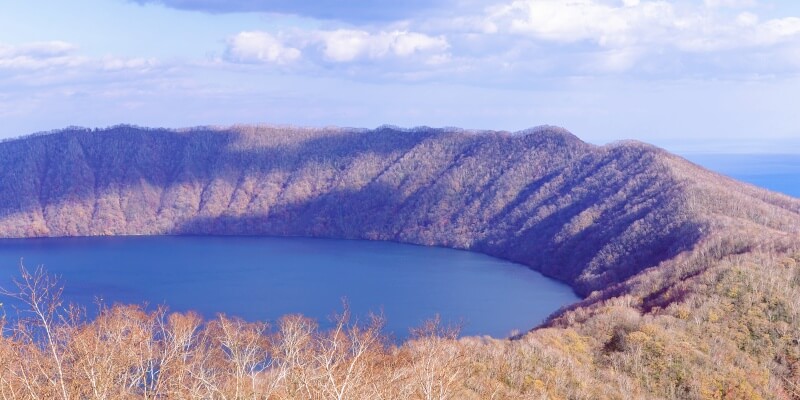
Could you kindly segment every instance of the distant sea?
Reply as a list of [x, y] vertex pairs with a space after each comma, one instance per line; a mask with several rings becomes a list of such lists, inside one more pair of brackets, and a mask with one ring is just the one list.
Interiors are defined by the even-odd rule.
[[683, 154], [684, 157], [704, 167], [742, 181], [796, 197], [800, 197], [800, 154]]

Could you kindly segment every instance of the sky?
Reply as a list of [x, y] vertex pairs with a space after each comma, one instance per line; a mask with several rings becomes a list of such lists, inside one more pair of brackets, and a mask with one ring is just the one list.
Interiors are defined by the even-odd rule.
[[123, 123], [155, 127], [248, 124], [363, 127], [372, 128], [381, 125], [451, 127], [515, 131], [539, 125], [558, 125], [597, 145], [632, 138], [684, 153], [800, 153], [800, 2], [769, 0], [309, 0], [25, 0], [0, 2], [0, 139], [71, 126], [104, 127]]

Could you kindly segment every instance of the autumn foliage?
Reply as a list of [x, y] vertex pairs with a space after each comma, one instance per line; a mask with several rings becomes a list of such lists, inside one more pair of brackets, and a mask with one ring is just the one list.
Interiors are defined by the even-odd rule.
[[168, 313], [162, 308], [148, 312], [137, 306], [118, 305], [102, 309], [98, 317], [86, 322], [78, 309], [62, 307], [56, 282], [41, 269], [31, 273], [23, 269], [17, 291], [4, 293], [22, 300], [27, 306], [12, 325], [5, 326], [0, 351], [0, 398], [94, 399], [187, 398], [240, 399], [263, 398], [298, 399], [385, 399], [411, 398], [434, 399], [452, 398], [465, 375], [462, 349], [447, 344], [455, 339], [455, 332], [444, 329], [435, 319], [414, 332], [413, 338], [400, 348], [391, 344], [381, 331], [383, 321], [375, 315], [363, 323], [352, 321], [347, 309], [334, 317], [335, 324], [330, 329], [320, 330], [314, 321], [299, 315], [284, 316], [272, 326], [259, 322], [249, 322], [222, 315], [211, 321], [203, 321], [195, 314]]
[[265, 127], [202, 128], [178, 131], [123, 126], [101, 131], [74, 129], [0, 143], [0, 237], [125, 234], [274, 234], [386, 240], [469, 249], [516, 261], [571, 284], [585, 298], [552, 316], [544, 325], [510, 339], [463, 337], [433, 321], [417, 329], [408, 341], [394, 344], [383, 335], [381, 317], [359, 321], [344, 310], [329, 330], [302, 316], [288, 316], [269, 324], [221, 316], [206, 322], [197, 316], [123, 305], [102, 308], [97, 319], [85, 320], [82, 311], [59, 303], [59, 286], [41, 271], [21, 274], [19, 289], [8, 293], [27, 303], [28, 313], [4, 320], [0, 348], [0, 399], [166, 398], [275, 399], [800, 399], [800, 200], [743, 184], [706, 170], [659, 149], [636, 142], [592, 147], [562, 129], [546, 127], [515, 133], [381, 127], [375, 130], [309, 129]]

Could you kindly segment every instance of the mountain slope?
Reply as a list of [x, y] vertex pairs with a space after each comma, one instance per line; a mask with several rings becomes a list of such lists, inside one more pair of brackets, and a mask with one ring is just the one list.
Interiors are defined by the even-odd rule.
[[75, 129], [0, 143], [0, 237], [17, 237], [128, 234], [252, 234], [316, 236], [386, 240], [470, 249], [520, 262], [570, 283], [582, 295], [625, 279], [697, 245], [715, 224], [751, 224], [790, 231], [797, 226], [798, 201], [741, 185], [642, 143], [624, 143], [601, 147], [586, 144], [560, 128], [543, 127], [513, 134], [429, 129], [403, 130], [387, 127], [371, 130], [235, 127], [230, 129], [154, 130], [124, 126], [98, 131]]
[[443, 374], [462, 378], [448, 383], [460, 398], [617, 398], [800, 399], [800, 201], [726, 178], [654, 147], [634, 141], [593, 147], [560, 128], [542, 127], [516, 133], [382, 127], [376, 130], [243, 127], [175, 131], [122, 126], [104, 130], [72, 129], [0, 143], [0, 237], [135, 234], [256, 234], [317, 236], [387, 240], [470, 249], [518, 261], [571, 284], [585, 299], [554, 315], [547, 324], [510, 341], [479, 338], [409, 342], [387, 358], [422, 346], [444, 358]]

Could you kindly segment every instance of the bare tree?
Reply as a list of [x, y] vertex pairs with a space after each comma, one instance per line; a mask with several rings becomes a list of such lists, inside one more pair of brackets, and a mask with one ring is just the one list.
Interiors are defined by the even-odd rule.
[[[38, 266], [32, 273], [20, 262], [20, 277], [13, 280], [16, 290], [0, 289], [0, 294], [16, 299], [23, 303], [27, 308], [23, 313], [30, 313], [30, 316], [22, 317], [13, 330], [16, 335], [28, 345], [43, 343], [46, 347], [56, 372], [56, 376], [44, 375], [51, 385], [58, 387], [57, 396], [64, 400], [68, 400], [70, 397], [67, 389], [68, 385], [63, 363], [63, 356], [65, 344], [69, 341], [73, 326], [65, 321], [65, 311], [62, 307], [61, 297], [63, 289], [56, 278], [46, 273], [43, 266]], [[38, 340], [40, 336], [44, 336], [44, 341]], [[40, 369], [47, 368], [43, 365], [39, 365]], [[33, 372], [35, 371], [25, 371], [26, 375]]]

